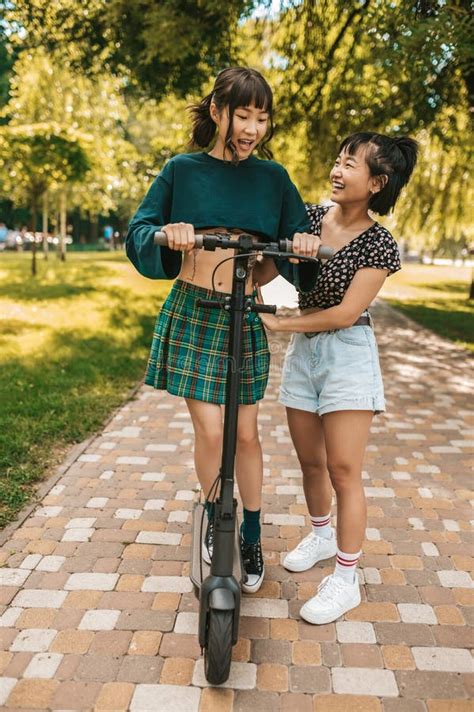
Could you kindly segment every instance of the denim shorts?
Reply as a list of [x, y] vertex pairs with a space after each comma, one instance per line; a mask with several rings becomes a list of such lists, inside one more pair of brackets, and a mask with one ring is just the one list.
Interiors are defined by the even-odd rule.
[[286, 406], [323, 415], [330, 412], [348, 410], [368, 410], [378, 413], [385, 411], [384, 393], [376, 340], [373, 330], [370, 326], [360, 325], [342, 329], [318, 333], [310, 338], [303, 333], [293, 333], [285, 358], [279, 402]]

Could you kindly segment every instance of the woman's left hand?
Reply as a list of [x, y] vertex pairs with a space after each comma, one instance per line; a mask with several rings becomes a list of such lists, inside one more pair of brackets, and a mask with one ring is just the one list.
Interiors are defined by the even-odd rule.
[[[260, 318], [266, 329], [270, 331], [278, 331], [280, 319], [276, 316], [272, 314], [266, 313], [259, 313]], [[257, 291], [256, 303], [260, 304], [264, 304], [264, 302], [260, 287], [256, 284], [255, 286]]]
[[[293, 253], [308, 257], [316, 257], [319, 248], [321, 244], [321, 240], [318, 236], [308, 233], [295, 233], [292, 240], [293, 246]], [[298, 262], [298, 260], [290, 259], [289, 262]]]

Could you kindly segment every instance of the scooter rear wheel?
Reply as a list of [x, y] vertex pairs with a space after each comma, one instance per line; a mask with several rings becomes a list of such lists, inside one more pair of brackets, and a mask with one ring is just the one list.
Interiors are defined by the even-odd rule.
[[225, 610], [210, 609], [208, 616], [208, 636], [207, 645], [204, 651], [204, 665], [205, 675], [208, 682], [215, 685], [221, 684], [228, 679], [230, 671], [232, 652], [233, 611]]

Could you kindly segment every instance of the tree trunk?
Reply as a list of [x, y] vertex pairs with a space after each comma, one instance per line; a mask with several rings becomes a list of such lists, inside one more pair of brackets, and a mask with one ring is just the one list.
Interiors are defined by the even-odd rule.
[[67, 221], [66, 198], [66, 190], [64, 187], [60, 195], [60, 257], [61, 261], [66, 261], [66, 243], [65, 239], [66, 237]]
[[46, 190], [43, 194], [42, 219], [43, 248], [44, 258], [46, 260], [48, 260], [48, 247], [49, 249], [48, 241], [48, 194]]
[[471, 283], [469, 296], [469, 300], [474, 300], [474, 269], [472, 272], [471, 279]]
[[31, 274], [34, 278], [37, 273], [36, 248], [36, 232], [37, 210], [37, 200], [35, 195], [32, 204], [32, 208], [31, 221], [30, 225], [33, 237], [32, 248]]

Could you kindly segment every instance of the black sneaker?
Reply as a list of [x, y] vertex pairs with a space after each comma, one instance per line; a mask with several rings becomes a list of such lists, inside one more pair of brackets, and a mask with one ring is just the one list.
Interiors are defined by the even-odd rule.
[[240, 542], [241, 552], [244, 570], [247, 577], [246, 581], [242, 583], [242, 590], [246, 593], [253, 593], [257, 592], [263, 583], [264, 575], [264, 564], [260, 538], [255, 544], [247, 544], [241, 535]]
[[208, 521], [208, 523], [202, 547], [202, 557], [205, 562], [210, 565], [212, 557], [213, 552], [214, 538], [214, 518], [212, 517]]

